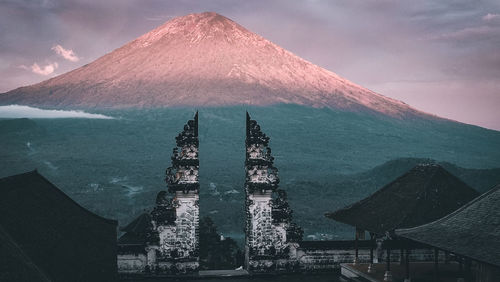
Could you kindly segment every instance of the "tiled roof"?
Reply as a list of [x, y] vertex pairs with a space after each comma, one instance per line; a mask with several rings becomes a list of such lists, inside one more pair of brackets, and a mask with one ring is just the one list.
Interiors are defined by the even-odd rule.
[[493, 265], [500, 266], [500, 184], [462, 207], [456, 211], [436, 221], [413, 228], [396, 230], [396, 235], [429, 245], [467, 257]]
[[479, 193], [437, 164], [420, 164], [368, 197], [360, 201], [332, 213], [327, 213], [326, 216], [333, 219], [374, 233], [383, 234], [397, 229], [417, 226], [437, 219], [444, 216], [457, 209], [477, 196]]

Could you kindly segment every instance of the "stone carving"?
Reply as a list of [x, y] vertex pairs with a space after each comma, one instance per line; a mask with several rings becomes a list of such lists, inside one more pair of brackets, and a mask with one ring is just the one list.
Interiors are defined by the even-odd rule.
[[[173, 194], [173, 198], [170, 203], [164, 200], [165, 191], [160, 192], [157, 199], [156, 213], [152, 214], [153, 222], [157, 222], [155, 230], [159, 233], [159, 247], [160, 253], [159, 260], [189, 261], [193, 265], [198, 266], [198, 231], [199, 217], [198, 196], [199, 190], [198, 171], [199, 167], [198, 152], [199, 141], [198, 140], [198, 112], [193, 119], [188, 121], [183, 130], [176, 138], [177, 147], [173, 149], [172, 158], [172, 166], [166, 169], [166, 181], [169, 193]], [[167, 213], [170, 209], [175, 211], [175, 220], [172, 222], [172, 217], [168, 217], [168, 221], [162, 220], [162, 213]]]
[[120, 252], [118, 256], [118, 268], [121, 273], [143, 273], [152, 272], [158, 274], [172, 274], [185, 273], [197, 271], [199, 266], [198, 247], [199, 240], [198, 236], [199, 216], [199, 192], [198, 171], [199, 167], [198, 152], [198, 112], [193, 119], [188, 121], [183, 130], [176, 138], [177, 147], [173, 149], [172, 158], [172, 166], [166, 169], [166, 180], [168, 191], [160, 191], [156, 198], [156, 204], [154, 208], [149, 214], [145, 214], [133, 222], [133, 226], [127, 229], [127, 233], [119, 239]]
[[302, 240], [302, 230], [297, 225], [292, 223], [292, 211], [288, 204], [285, 191], [278, 188], [279, 182], [278, 169], [272, 165], [274, 160], [271, 154], [271, 149], [268, 145], [269, 137], [264, 134], [255, 120], [251, 119], [247, 112], [246, 133], [246, 180], [245, 184], [246, 200], [246, 260], [246, 269], [255, 272], [266, 272], [289, 268], [296, 263], [296, 256], [290, 256], [290, 245]]

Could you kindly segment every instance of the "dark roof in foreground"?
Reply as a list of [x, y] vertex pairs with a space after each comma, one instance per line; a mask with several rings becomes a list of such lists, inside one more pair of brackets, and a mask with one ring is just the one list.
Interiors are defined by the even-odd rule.
[[380, 234], [400, 228], [414, 227], [440, 218], [454, 211], [480, 194], [437, 164], [420, 164], [365, 199], [332, 213], [327, 213], [326, 216], [335, 220], [372, 232]]
[[440, 219], [430, 223], [409, 229], [400, 229], [396, 230], [396, 235], [429, 245], [467, 257], [493, 265], [500, 266], [500, 184], [489, 191], [483, 194], [456, 211]]
[[51, 281], [41, 269], [27, 256], [19, 245], [6, 233], [4, 229], [0, 225], [0, 252], [2, 259], [0, 265], [0, 281]]
[[0, 245], [8, 251], [8, 255], [22, 262], [26, 267], [10, 269], [8, 273], [2, 272], [0, 276], [2, 281], [24, 281], [22, 271], [27, 270], [34, 276], [46, 277], [52, 281], [113, 281], [116, 277], [116, 221], [103, 218], [85, 209], [70, 198], [36, 171], [0, 178], [0, 228], [3, 232], [0, 237]]

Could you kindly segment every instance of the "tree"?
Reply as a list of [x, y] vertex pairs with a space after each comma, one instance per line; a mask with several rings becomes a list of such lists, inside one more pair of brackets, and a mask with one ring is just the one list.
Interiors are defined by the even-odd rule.
[[239, 248], [236, 242], [232, 239], [228, 237], [223, 240], [222, 241], [219, 233], [218, 235], [216, 226], [210, 217], [205, 217], [200, 220], [200, 227], [199, 231], [200, 237], [200, 245], [199, 249], [200, 253], [200, 269], [233, 269], [242, 265], [243, 259], [243, 253]]

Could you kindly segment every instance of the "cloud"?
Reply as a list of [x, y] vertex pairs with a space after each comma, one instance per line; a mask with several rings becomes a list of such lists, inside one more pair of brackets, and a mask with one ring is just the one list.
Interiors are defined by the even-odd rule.
[[54, 51], [59, 55], [63, 57], [63, 58], [72, 62], [76, 62], [80, 60], [80, 58], [70, 49], [66, 49], [60, 45], [58, 44], [59, 45], [55, 45], [50, 49]]
[[30, 70], [34, 73], [46, 76], [47, 75], [52, 74], [58, 67], [58, 63], [56, 62], [52, 63], [50, 63], [42, 67], [41, 67], [36, 63], [35, 63], [29, 67], [25, 66], [26, 65], [21, 65], [20, 68], [28, 70]]
[[100, 114], [94, 114], [88, 113], [81, 111], [75, 111], [53, 110], [46, 110], [27, 106], [17, 105], [9, 105], [7, 106], [0, 106], [0, 118], [78, 118], [101, 119], [114, 119], [113, 117], [107, 116]]
[[500, 14], [493, 14], [489, 13], [484, 16], [481, 18], [485, 21], [490, 21], [498, 19], [500, 19]]
[[432, 36], [428, 38], [432, 40], [439, 39], [448, 39], [463, 40], [485, 36], [495, 35], [500, 33], [500, 28], [483, 25], [484, 26], [470, 27], [464, 28], [459, 30], [442, 34], [437, 36]]

